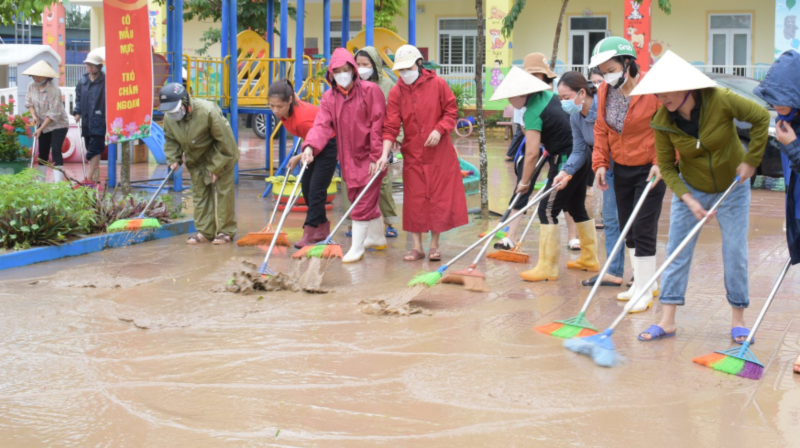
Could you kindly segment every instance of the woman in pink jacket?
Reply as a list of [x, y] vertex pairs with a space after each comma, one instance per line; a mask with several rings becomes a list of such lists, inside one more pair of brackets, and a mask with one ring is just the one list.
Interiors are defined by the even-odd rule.
[[[324, 149], [330, 139], [335, 135], [337, 142], [339, 163], [347, 188], [348, 197], [352, 203], [364, 189], [375, 171], [384, 171], [387, 166], [388, 151], [382, 151], [381, 140], [385, 110], [385, 97], [377, 84], [362, 81], [358, 75], [356, 62], [352, 54], [343, 48], [337, 48], [332, 56], [326, 77], [333, 88], [324, 93], [314, 124], [307, 136], [301, 161], [309, 163]], [[346, 264], [363, 259], [365, 247], [381, 248], [386, 246], [379, 205], [381, 179], [379, 177], [352, 211], [353, 231], [352, 246], [343, 259]]]
[[399, 73], [401, 80], [390, 91], [383, 133], [384, 154], [388, 152], [400, 131], [401, 123], [405, 134], [401, 149], [403, 157], [403, 229], [412, 234], [414, 248], [404, 257], [407, 262], [423, 259], [422, 234], [432, 232], [428, 257], [430, 261], [440, 261], [439, 242], [440, 233], [468, 223], [466, 200], [457, 153], [449, 136], [454, 129], [457, 116], [456, 100], [447, 83], [433, 72], [422, 67], [422, 56], [418, 49], [410, 45], [404, 45], [397, 49], [393, 69]]

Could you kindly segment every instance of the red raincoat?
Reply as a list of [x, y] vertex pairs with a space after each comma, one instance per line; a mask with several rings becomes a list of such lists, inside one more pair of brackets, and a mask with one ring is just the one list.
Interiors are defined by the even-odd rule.
[[[403, 230], [416, 233], [429, 232], [443, 232], [468, 223], [466, 200], [458, 158], [450, 136], [455, 127], [457, 116], [456, 100], [447, 83], [433, 72], [423, 68], [420, 78], [410, 86], [400, 80], [390, 91], [383, 131], [383, 140], [395, 141], [402, 125], [405, 135], [401, 148], [403, 159]], [[442, 135], [436, 147], [425, 147], [424, 143], [434, 129]]]
[[[343, 177], [349, 189], [357, 189], [366, 185], [369, 180], [369, 164], [378, 160], [382, 153], [382, 131], [385, 112], [385, 98], [378, 84], [362, 81], [359, 77], [354, 57], [345, 48], [337, 48], [332, 55], [327, 74], [328, 81], [334, 83], [333, 70], [350, 63], [353, 71], [353, 86], [346, 96], [335, 86], [324, 93], [312, 129], [308, 132], [304, 145], [313, 148], [315, 156], [322, 151], [328, 142], [336, 134], [338, 157]], [[382, 177], [378, 177], [372, 187], [379, 190]]]

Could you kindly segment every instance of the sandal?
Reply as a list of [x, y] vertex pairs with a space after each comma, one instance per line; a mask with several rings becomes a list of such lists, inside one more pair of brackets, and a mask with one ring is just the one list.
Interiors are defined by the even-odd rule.
[[[745, 337], [749, 336], [750, 330], [746, 328], [742, 327], [733, 327], [731, 330], [731, 337], [734, 342], [740, 345], [742, 345], [745, 340], [739, 341], [738, 338]], [[755, 343], [755, 337], [751, 341], [751, 345]]]
[[580, 241], [579, 239], [572, 239], [568, 241], [567, 247], [572, 251], [579, 251], [581, 250]]
[[[589, 279], [582, 281], [582, 285], [585, 286], [594, 286], [598, 279], [599, 275], [597, 275]], [[622, 282], [618, 283], [615, 283], [611, 281], [607, 280], [603, 280], [600, 285], [601, 286], [621, 287], [622, 286]]]
[[[663, 328], [657, 325], [652, 325], [638, 335], [638, 340], [645, 342], [649, 342], [658, 340], [675, 336], [676, 332], [666, 333]], [[649, 334], [651, 338], [646, 339], [641, 336], [645, 334]]]
[[404, 257], [404, 261], [417, 261], [424, 258], [425, 254], [416, 250], [417, 249], [412, 249], [411, 251], [407, 253]]
[[231, 237], [223, 233], [218, 233], [214, 239], [212, 243], [214, 245], [221, 245], [230, 243], [232, 241]]
[[437, 262], [441, 261], [441, 253], [440, 253], [438, 248], [430, 248], [428, 257], [429, 261]]
[[390, 225], [386, 228], [385, 232], [385, 236], [391, 238], [398, 237], [398, 233], [397, 229], [396, 229]]
[[187, 244], [193, 245], [207, 243], [210, 241], [200, 233], [199, 232], [194, 236], [193, 236], [189, 238], [188, 237]]
[[598, 221], [595, 226], [596, 230], [602, 230], [606, 227], [603, 221]]
[[508, 237], [504, 238], [499, 242], [498, 242], [493, 245], [494, 249], [503, 250], [509, 250], [513, 249], [515, 245], [513, 243]]

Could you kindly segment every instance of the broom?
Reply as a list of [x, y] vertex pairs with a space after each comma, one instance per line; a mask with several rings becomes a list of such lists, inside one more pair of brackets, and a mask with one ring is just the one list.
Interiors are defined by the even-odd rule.
[[536, 202], [530, 202], [524, 207], [512, 215], [505, 221], [498, 223], [496, 227], [459, 254], [435, 271], [422, 274], [415, 276], [406, 286], [411, 287], [422, 284], [431, 287], [437, 283], [442, 277], [444, 271], [457, 261], [476, 247], [490, 239], [494, 233], [500, 229], [512, 220], [522, 215], [528, 209], [537, 203], [537, 201], [548, 194], [560, 185], [559, 183], [546, 190], [539, 195]]
[[745, 378], [757, 380], [760, 379], [763, 373], [764, 366], [749, 349], [755, 333], [772, 302], [791, 264], [791, 256], [787, 261], [784, 267], [776, 281], [747, 338], [740, 348], [733, 348], [728, 350], [720, 351], [693, 359], [693, 362], [706, 366], [719, 371]]
[[[283, 182], [278, 197], [275, 202], [273, 211], [267, 225], [260, 232], [251, 232], [241, 238], [236, 242], [237, 246], [257, 246], [270, 244], [276, 234], [271, 227], [277, 213], [278, 206], [283, 195], [289, 176], [289, 169], [285, 173]], [[277, 235], [278, 240], [277, 245], [289, 247], [290, 243], [286, 232], [282, 232]], [[295, 146], [289, 156], [289, 158], [295, 155], [300, 146], [301, 138], [299, 138]], [[286, 209], [290, 210], [291, 208]]]
[[376, 171], [372, 177], [353, 203], [328, 236], [322, 241], [313, 245], [305, 246], [293, 254], [292, 258], [298, 259], [303, 258], [342, 258], [343, 256], [341, 245], [333, 241], [332, 238], [347, 219], [356, 206], [378, 177], [382, 171]]
[[572, 318], [551, 323], [547, 325], [534, 327], [535, 331], [557, 337], [568, 339], [575, 337], [583, 337], [597, 334], [597, 329], [591, 325], [589, 321], [585, 319], [585, 314], [589, 307], [601, 284], [601, 280], [606, 274], [612, 262], [616, 256], [622, 249], [626, 236], [645, 201], [648, 195], [655, 183], [655, 175], [647, 185], [612, 250], [607, 256], [607, 260], [600, 272], [598, 276], [598, 281], [595, 282], [578, 315]]
[[603, 333], [564, 341], [564, 347], [571, 351], [591, 357], [597, 366], [612, 367], [618, 363], [618, 357], [611, 337], [615, 329], [621, 322], [638, 301], [651, 294], [650, 289], [657, 279], [676, 258], [680, 253], [699, 232], [723, 201], [736, 186], [739, 181], [738, 175], [722, 196], [712, 207], [704, 218], [700, 220], [669, 257], [642, 289], [626, 305], [622, 311], [613, 322]]
[[[299, 197], [298, 187], [301, 182], [296, 182], [291, 192], [287, 202], [287, 207], [284, 209], [275, 231], [279, 234], [286, 219], [289, 214], [289, 212]], [[274, 276], [277, 274], [268, 268], [267, 265], [274, 248], [278, 243], [279, 238], [272, 238], [264, 260], [258, 271], [262, 276]], [[299, 173], [299, 177], [301, 177], [307, 167], [307, 163], [304, 162]]]
[[[487, 255], [488, 258], [496, 259], [502, 261], [506, 261], [518, 263], [528, 263], [530, 259], [529, 255], [522, 252], [522, 244], [534, 220], [534, 216], [531, 217], [525, 229], [514, 248], [510, 250], [502, 249]], [[544, 150], [537, 164], [531, 179], [531, 184], [534, 185], [538, 177], [543, 166], [543, 163], [548, 154]]]
[[173, 173], [174, 169], [170, 169], [168, 173], [156, 191], [150, 199], [138, 217], [131, 219], [124, 219], [116, 221], [107, 227], [107, 232], [109, 233], [125, 231], [136, 231], [146, 229], [158, 229], [162, 227], [158, 219], [154, 218], [145, 218], [146, 213]]

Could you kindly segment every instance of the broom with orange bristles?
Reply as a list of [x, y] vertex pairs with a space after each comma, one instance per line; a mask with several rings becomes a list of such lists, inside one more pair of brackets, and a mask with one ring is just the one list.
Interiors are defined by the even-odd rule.
[[756, 358], [749, 348], [753, 341], [754, 334], [756, 332], [782, 283], [791, 264], [791, 256], [785, 264], [781, 273], [775, 283], [772, 290], [760, 312], [750, 332], [740, 348], [735, 348], [717, 352], [707, 355], [695, 358], [692, 361], [719, 371], [750, 379], [760, 379], [763, 373], [764, 365], [760, 362]]
[[378, 177], [382, 171], [377, 170], [372, 177], [328, 236], [324, 240], [313, 245], [305, 246], [293, 254], [292, 258], [298, 259], [307, 258], [343, 258], [343, 254], [341, 245], [333, 241], [332, 238], [348, 218], [356, 206]]
[[[288, 198], [287, 205], [280, 219], [276, 228], [276, 232], [279, 234], [286, 219], [292, 207], [299, 197], [301, 193], [297, 190], [301, 182], [296, 182]], [[267, 265], [271, 255], [278, 241], [278, 238], [273, 238], [268, 249], [263, 262], [258, 272], [263, 276], [274, 276], [277, 274], [268, 268]], [[304, 162], [299, 173], [299, 179], [307, 168], [307, 163]]]
[[168, 180], [169, 180], [174, 170], [170, 169], [168, 173], [156, 191], [150, 199], [138, 217], [133, 219], [124, 219], [116, 221], [107, 227], [107, 232], [109, 233], [127, 231], [137, 231], [147, 229], [158, 229], [162, 227], [158, 219], [145, 217], [146, 213], [156, 199]]
[[[522, 244], [534, 220], [535, 214], [533, 212], [524, 231], [518, 240], [517, 244], [510, 250], [502, 249], [487, 255], [488, 258], [496, 259], [502, 261], [506, 261], [518, 263], [528, 263], [530, 259], [529, 255], [522, 252]], [[543, 162], [548, 155], [546, 151], [543, 150], [542, 154], [536, 166], [532, 177], [530, 183], [533, 186], [536, 182], [543, 166]]]
[[[266, 226], [260, 232], [251, 232], [236, 241], [237, 246], [261, 246], [271, 244], [272, 240], [276, 237], [276, 232], [271, 228], [273, 223], [290, 174], [287, 167], [281, 188], [274, 205], [274, 209]], [[287, 247], [291, 245], [286, 232], [281, 232], [277, 234], [277, 245]], [[298, 138], [294, 148], [286, 160], [294, 156], [300, 146], [302, 138]], [[292, 209], [287, 207], [285, 213]], [[296, 181], [298, 184], [300, 178], [298, 177]]]
[[535, 331], [557, 337], [568, 339], [575, 337], [582, 337], [594, 335], [598, 332], [584, 316], [599, 289], [603, 279], [615, 258], [622, 249], [626, 236], [633, 224], [655, 182], [655, 175], [647, 184], [639, 200], [635, 206], [628, 221], [623, 229], [612, 250], [607, 256], [607, 260], [600, 272], [582, 308], [577, 316], [569, 319], [553, 322], [547, 325], [534, 327]]

